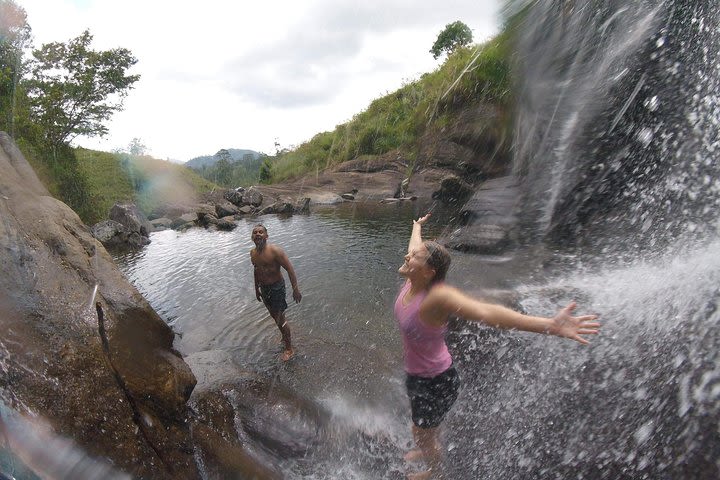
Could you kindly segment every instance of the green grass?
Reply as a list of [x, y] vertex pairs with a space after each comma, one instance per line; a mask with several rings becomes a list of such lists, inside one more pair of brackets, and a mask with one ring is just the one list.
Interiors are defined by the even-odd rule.
[[[332, 166], [364, 155], [377, 156], [395, 149], [401, 149], [407, 157], [414, 158], [414, 150], [420, 137], [429, 130], [440, 130], [448, 124], [459, 110], [469, 105], [487, 103], [496, 106], [502, 111], [509, 111], [510, 87], [510, 71], [508, 59], [508, 41], [505, 35], [500, 35], [494, 39], [482, 45], [475, 45], [458, 49], [435, 71], [423, 75], [417, 80], [406, 84], [396, 91], [375, 100], [363, 111], [354, 116], [349, 122], [339, 125], [331, 132], [320, 133], [291, 151], [285, 152], [271, 159], [273, 167], [272, 182], [278, 182]], [[502, 137], [509, 124], [496, 126], [498, 131], [493, 133]]]
[[93, 208], [92, 214], [87, 223], [94, 223], [106, 218], [112, 206], [118, 202], [134, 202], [146, 215], [162, 204], [191, 202], [196, 200], [199, 193], [209, 191], [217, 186], [201, 177], [184, 166], [146, 156], [136, 156], [81, 149], [76, 150], [79, 170], [86, 179], [88, 192]]

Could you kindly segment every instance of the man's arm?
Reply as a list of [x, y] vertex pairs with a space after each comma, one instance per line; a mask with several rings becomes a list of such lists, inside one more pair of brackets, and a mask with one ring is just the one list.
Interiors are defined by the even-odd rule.
[[472, 298], [455, 288], [447, 285], [441, 285], [432, 289], [428, 296], [421, 312], [422, 318], [430, 323], [438, 324], [445, 321], [449, 315], [456, 315], [467, 320], [480, 322], [492, 327], [503, 329], [515, 329], [529, 332], [553, 335], [570, 339], [583, 344], [590, 343], [581, 335], [597, 334], [600, 324], [595, 322], [597, 315], [588, 315], [575, 317], [571, 315], [577, 304], [573, 302], [558, 312], [556, 316], [552, 318], [528, 316], [502, 306], [482, 302]]
[[255, 250], [251, 250], [250, 255], [251, 259], [251, 263], [253, 266], [254, 286], [257, 300], [262, 302], [262, 298], [260, 289], [259, 285], [257, 268], [256, 267], [253, 256], [253, 251]]
[[292, 264], [284, 251], [278, 246], [276, 252], [276, 257], [279, 264], [281, 266], [287, 271], [288, 275], [293, 291], [293, 298], [296, 303], [300, 303], [302, 296], [298, 287], [296, 275]]

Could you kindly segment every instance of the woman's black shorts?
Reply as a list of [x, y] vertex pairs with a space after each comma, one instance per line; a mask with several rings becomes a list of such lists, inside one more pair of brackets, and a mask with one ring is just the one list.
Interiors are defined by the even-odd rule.
[[407, 374], [406, 386], [411, 406], [413, 424], [421, 428], [433, 428], [439, 426], [445, 416], [457, 399], [460, 382], [459, 375], [452, 365], [448, 370], [434, 377], [426, 378]]

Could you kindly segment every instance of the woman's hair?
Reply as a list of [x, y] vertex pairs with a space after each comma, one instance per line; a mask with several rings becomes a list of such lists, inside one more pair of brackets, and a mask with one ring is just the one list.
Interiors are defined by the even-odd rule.
[[428, 252], [428, 256], [426, 262], [428, 266], [435, 270], [435, 275], [431, 281], [431, 285], [443, 281], [444, 281], [451, 262], [451, 258], [449, 253], [445, 247], [434, 241], [425, 241], [423, 244]]

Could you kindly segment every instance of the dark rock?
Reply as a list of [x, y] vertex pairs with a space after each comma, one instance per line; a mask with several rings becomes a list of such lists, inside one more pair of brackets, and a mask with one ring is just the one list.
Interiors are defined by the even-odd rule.
[[171, 228], [172, 221], [166, 217], [160, 217], [150, 221], [151, 226], [153, 231], [158, 231], [167, 229]]
[[448, 204], [456, 203], [466, 201], [469, 197], [473, 195], [473, 187], [458, 176], [452, 175], [444, 178], [441, 182], [440, 189], [432, 194], [432, 198], [440, 200], [445, 203]]
[[305, 214], [310, 212], [310, 198], [306, 197], [305, 197], [298, 200], [295, 205], [294, 208], [295, 213]]
[[263, 195], [259, 190], [254, 187], [251, 187], [245, 191], [242, 195], [242, 205], [251, 205], [257, 207], [263, 204]]
[[188, 228], [194, 226], [198, 219], [198, 215], [195, 213], [185, 213], [178, 218], [174, 219], [172, 223], [172, 229], [181, 229]]
[[226, 231], [231, 231], [235, 229], [237, 225], [234, 220], [234, 216], [227, 216], [217, 220], [216, 225], [216, 229]]
[[106, 247], [115, 249], [122, 248], [138, 249], [150, 243], [149, 237], [141, 236], [139, 232], [130, 231], [127, 227], [113, 220], [106, 220], [93, 226], [91, 230], [94, 237]]
[[109, 219], [117, 222], [125, 226], [130, 232], [137, 232], [142, 236], [147, 237], [151, 228], [147, 219], [140, 211], [136, 205], [132, 204], [124, 204], [116, 203], [111, 209], [109, 213]]
[[231, 216], [239, 213], [238, 207], [233, 204], [229, 202], [222, 202], [215, 205], [215, 212], [218, 218], [226, 217], [227, 216]]
[[243, 200], [243, 195], [245, 191], [243, 188], [238, 188], [238, 189], [226, 191], [223, 195], [223, 198], [234, 205], [240, 207], [244, 205]]
[[295, 211], [293, 205], [287, 202], [277, 202], [273, 204], [263, 208], [258, 212], [259, 215], [272, 214], [291, 214]]
[[515, 216], [515, 207], [519, 197], [518, 184], [516, 177], [507, 176], [484, 182], [462, 209], [461, 213], [464, 224], [442, 240], [448, 247], [459, 250], [480, 253], [497, 253], [508, 247], [511, 243], [510, 233], [517, 220]]

